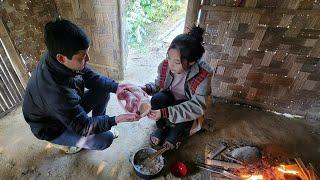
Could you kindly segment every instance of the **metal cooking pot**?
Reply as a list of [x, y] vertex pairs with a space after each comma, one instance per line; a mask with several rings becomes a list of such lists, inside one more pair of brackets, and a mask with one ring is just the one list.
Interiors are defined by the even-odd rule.
[[[144, 159], [152, 154], [156, 153], [157, 151], [156, 149], [150, 148], [146, 147], [148, 148], [143, 148], [139, 150], [130, 157], [130, 161], [133, 167], [135, 172], [137, 175], [138, 176], [143, 179], [151, 179], [155, 178], [161, 173], [164, 168], [166, 163], [165, 160], [161, 154], [158, 158], [159, 158], [158, 164], [159, 166], [151, 172], [152, 171], [148, 172], [142, 170], [140, 164], [139, 166], [139, 162], [143, 161], [143, 159]], [[154, 168], [153, 166], [152, 168]]]

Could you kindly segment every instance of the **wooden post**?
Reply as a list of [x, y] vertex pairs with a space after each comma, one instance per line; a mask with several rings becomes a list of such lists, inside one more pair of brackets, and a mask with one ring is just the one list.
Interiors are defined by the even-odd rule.
[[198, 16], [200, 8], [201, 2], [201, 0], [188, 0], [188, 4], [187, 8], [186, 19], [185, 23], [184, 32], [188, 32], [190, 28], [194, 25], [197, 25]]

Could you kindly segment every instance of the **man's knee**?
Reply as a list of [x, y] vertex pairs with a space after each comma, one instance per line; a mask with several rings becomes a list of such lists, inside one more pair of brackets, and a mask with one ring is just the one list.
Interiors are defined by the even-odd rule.
[[110, 99], [110, 93], [105, 93], [105, 94], [104, 98], [107, 103]]
[[109, 143], [106, 143], [102, 145], [100, 147], [99, 146], [97, 150], [104, 150], [111, 146], [112, 142], [107, 142]]
[[101, 99], [106, 100], [106, 99], [109, 100], [110, 98], [110, 93], [105, 91], [100, 90], [96, 90], [95, 94], [99, 97], [99, 99], [103, 100]]
[[156, 97], [154, 96], [152, 97], [150, 103], [151, 101], [151, 105], [152, 109], [159, 109], [159, 104], [161, 101], [159, 97]]
[[109, 147], [110, 147], [111, 143], [112, 145], [113, 139], [113, 135], [112, 133], [108, 131], [109, 132], [107, 132], [100, 134], [99, 133], [99, 138], [96, 140], [100, 141], [96, 143], [96, 145], [95, 149], [98, 150], [103, 150]]
[[110, 94], [109, 92], [101, 91], [96, 91], [95, 93], [94, 91], [96, 98], [96, 104], [107, 104], [110, 98]]

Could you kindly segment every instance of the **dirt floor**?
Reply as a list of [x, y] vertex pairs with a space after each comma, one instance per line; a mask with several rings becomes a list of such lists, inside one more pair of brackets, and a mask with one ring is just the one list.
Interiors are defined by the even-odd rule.
[[[66, 155], [53, 148], [49, 147], [47, 142], [38, 140], [33, 137], [27, 125], [23, 120], [20, 107], [0, 121], [0, 179], [114, 179], [138, 179], [134, 173], [129, 160], [130, 155], [137, 150], [148, 145], [148, 135], [154, 127], [154, 122], [148, 119], [144, 119], [135, 123], [119, 125], [120, 137], [114, 141], [110, 148], [103, 151], [82, 151], [77, 154], [71, 155]], [[308, 123], [303, 119], [291, 119], [248, 107], [223, 103], [216, 103], [214, 108], [210, 109], [210, 115], [212, 128], [208, 131], [202, 131], [192, 137], [177, 151], [166, 156], [169, 164], [177, 160], [181, 160], [187, 163], [196, 160], [201, 160], [204, 158], [205, 144], [216, 145], [221, 142], [225, 142], [229, 144], [246, 145], [255, 145], [262, 149], [265, 149], [276, 157], [280, 156], [285, 157], [300, 157], [306, 162], [310, 162], [318, 169], [320, 169], [320, 127], [319, 123]], [[190, 168], [191, 172], [188, 177], [191, 179], [197, 179], [205, 173], [201, 171]], [[167, 170], [160, 179], [175, 179]]]
[[[138, 179], [133, 170], [129, 160], [130, 155], [142, 147], [149, 146], [148, 141], [150, 132], [155, 128], [155, 124], [152, 120], [144, 118], [134, 123], [124, 123], [117, 126], [121, 134], [109, 148], [103, 151], [89, 151], [85, 150], [73, 155], [66, 155], [49, 146], [47, 142], [37, 140], [32, 134], [22, 115], [21, 107], [19, 107], [0, 120], [0, 180], [11, 179]], [[166, 156], [169, 165], [177, 160], [188, 162], [204, 159], [205, 144], [216, 145], [221, 142], [240, 145], [254, 145], [267, 151], [275, 156], [290, 157], [300, 157], [306, 162], [310, 162], [320, 171], [320, 123], [306, 121], [305, 119], [289, 118], [249, 107], [218, 102], [209, 111], [208, 121], [211, 126], [208, 131], [202, 131], [193, 136], [178, 150]], [[171, 31], [167, 37], [158, 39], [149, 49], [145, 49], [144, 53], [138, 52], [130, 52], [124, 82], [143, 84], [154, 80], [158, 63], [165, 57], [169, 37], [174, 37], [174, 33], [182, 32], [183, 24], [167, 23], [171, 26], [182, 31]], [[112, 115], [123, 113], [113, 94], [107, 108], [107, 114]], [[203, 171], [191, 167], [187, 179], [208, 179]], [[175, 179], [169, 172], [165, 171], [159, 179]]]

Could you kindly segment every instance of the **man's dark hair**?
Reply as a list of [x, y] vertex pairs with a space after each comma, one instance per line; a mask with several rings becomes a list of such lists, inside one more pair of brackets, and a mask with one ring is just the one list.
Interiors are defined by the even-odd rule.
[[45, 25], [45, 43], [49, 52], [49, 54], [55, 57], [57, 54], [61, 54], [68, 57], [68, 59], [72, 59], [72, 56], [76, 54], [79, 50], [83, 50], [88, 48], [90, 43], [90, 39], [89, 38], [81, 28], [71, 22], [67, 20], [61, 19], [57, 19], [57, 20], [49, 22]]
[[193, 27], [190, 31], [190, 32], [185, 34], [181, 34], [175, 37], [171, 43], [168, 50], [172, 49], [176, 49], [179, 50], [181, 57], [180, 56], [181, 61], [195, 62], [199, 60], [202, 56], [205, 51], [205, 50], [202, 44], [203, 39], [202, 36], [204, 31], [202, 28], [198, 27]]

